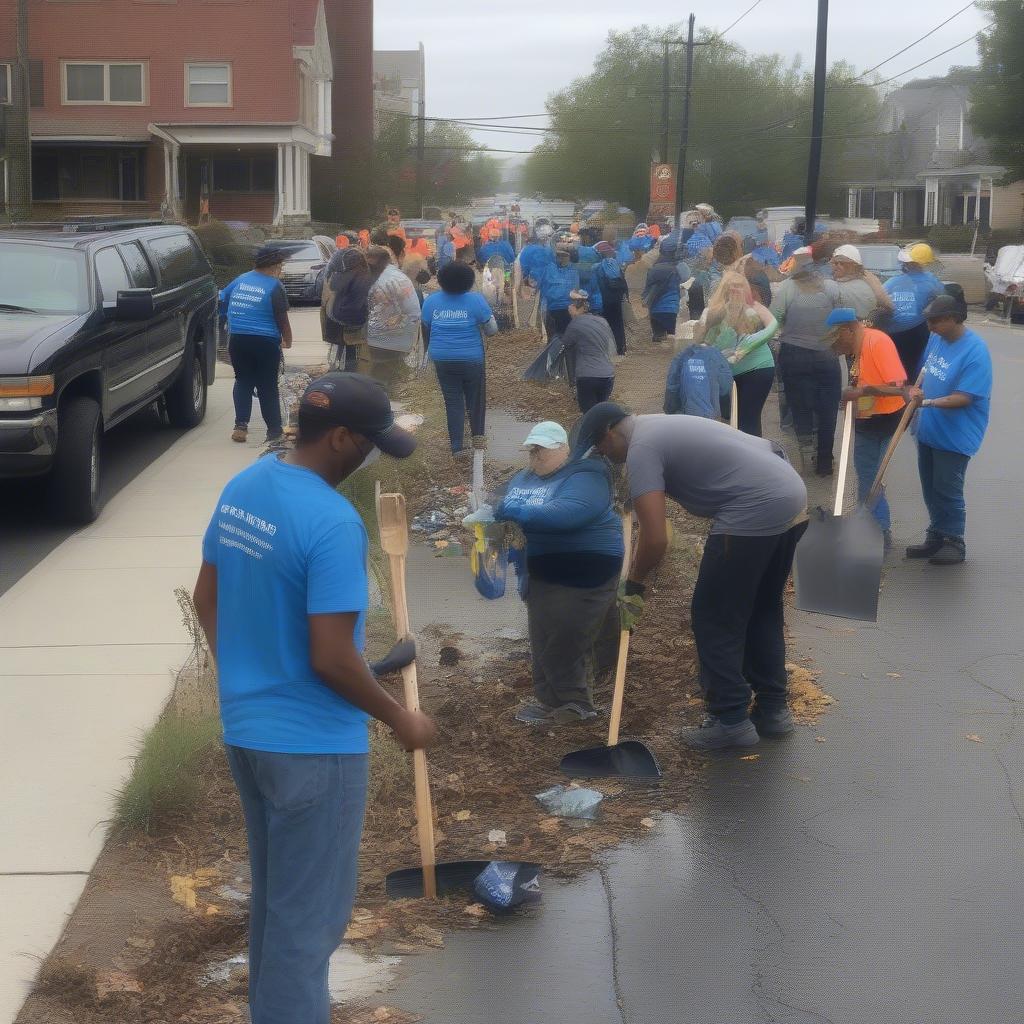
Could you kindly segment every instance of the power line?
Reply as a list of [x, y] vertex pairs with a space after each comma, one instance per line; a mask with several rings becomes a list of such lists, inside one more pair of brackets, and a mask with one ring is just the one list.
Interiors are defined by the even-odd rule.
[[[880, 82], [874, 83], [870, 83], [875, 87], [887, 84], [949, 53], [968, 43], [976, 40], [979, 33], [975, 32], [962, 41], [906, 70]], [[991, 23], [985, 27], [991, 27]]]
[[748, 8], [725, 29], [711, 37], [713, 39], [721, 39], [733, 28], [738, 24], [749, 14], [763, 2], [763, 0], [755, 0], [755, 2]]

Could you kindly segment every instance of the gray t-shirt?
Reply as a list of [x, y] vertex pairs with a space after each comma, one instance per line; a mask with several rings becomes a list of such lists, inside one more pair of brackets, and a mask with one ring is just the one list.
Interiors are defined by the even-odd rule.
[[711, 533], [741, 536], [773, 536], [785, 532], [806, 508], [807, 492], [802, 479], [789, 463], [780, 447], [771, 441], [745, 434], [717, 421], [686, 415], [647, 415], [635, 417], [626, 463], [632, 499], [661, 489], [693, 515], [714, 519]]
[[614, 337], [608, 324], [604, 319], [593, 314], [582, 314], [575, 317], [564, 331], [562, 337], [563, 346], [575, 354], [575, 373], [576, 377], [609, 378], [614, 377], [614, 367], [609, 357], [609, 352], [615, 350]]
[[771, 312], [782, 325], [778, 340], [801, 348], [823, 351], [830, 348], [825, 336], [829, 329], [825, 322], [828, 315], [833, 309], [842, 306], [839, 286], [833, 280], [821, 278], [817, 288], [806, 288], [791, 279], [782, 282], [771, 305]]
[[839, 282], [840, 296], [840, 306], [854, 308], [860, 320], [868, 318], [879, 305], [878, 301], [869, 283], [862, 278], [855, 278], [848, 281]]

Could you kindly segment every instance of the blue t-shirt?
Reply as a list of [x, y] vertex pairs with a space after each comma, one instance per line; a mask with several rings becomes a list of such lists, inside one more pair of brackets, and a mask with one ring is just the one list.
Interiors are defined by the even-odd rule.
[[479, 327], [490, 320], [493, 314], [490, 306], [481, 294], [472, 292], [459, 295], [436, 291], [425, 299], [421, 314], [422, 322], [430, 327], [429, 355], [435, 362], [461, 360], [481, 363], [484, 358], [484, 349]]
[[225, 287], [220, 295], [221, 311], [227, 318], [231, 334], [259, 335], [278, 340], [281, 335], [274, 309], [288, 309], [287, 296], [279, 279], [254, 270], [241, 275]]
[[501, 256], [509, 267], [515, 261], [515, 251], [509, 242], [503, 239], [499, 239], [488, 242], [481, 247], [478, 253], [477, 258], [478, 263], [482, 265], [487, 263], [493, 256]]
[[923, 311], [936, 296], [945, 294], [945, 286], [932, 273], [924, 271], [902, 273], [885, 282], [884, 287], [893, 302], [893, 311], [889, 318], [888, 325], [891, 330], [899, 332], [911, 329], [924, 322]]
[[567, 310], [571, 301], [570, 296], [571, 292], [580, 288], [580, 277], [578, 269], [572, 265], [562, 266], [555, 264], [549, 264], [543, 271], [538, 281], [538, 285], [543, 301], [549, 311]]
[[367, 715], [320, 681], [311, 664], [308, 614], [358, 613], [355, 640], [360, 651], [365, 643], [365, 615], [368, 604], [367, 537], [363, 523], [352, 505], [315, 473], [268, 455], [233, 478], [224, 489], [203, 541], [203, 559], [217, 568], [217, 655], [221, 712], [225, 743], [245, 748], [275, 752], [321, 754], [368, 752]]
[[970, 395], [974, 399], [970, 405], [956, 410], [922, 406], [917, 415], [916, 434], [919, 442], [934, 448], [973, 456], [979, 450], [988, 425], [992, 384], [992, 367], [990, 355], [984, 340], [969, 328], [956, 342], [948, 342], [935, 333], [931, 334], [923, 359], [924, 375], [922, 389], [926, 398], [937, 398], [960, 392]]

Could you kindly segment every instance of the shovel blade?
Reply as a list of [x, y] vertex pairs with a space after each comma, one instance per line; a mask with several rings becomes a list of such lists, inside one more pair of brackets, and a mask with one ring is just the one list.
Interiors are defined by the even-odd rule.
[[661, 779], [662, 773], [654, 754], [641, 741], [627, 740], [613, 746], [601, 746], [570, 752], [563, 757], [559, 767], [562, 772], [572, 778], [620, 777], [643, 779]]
[[848, 516], [835, 516], [819, 508], [812, 516], [807, 528], [796, 549], [794, 561], [796, 600], [797, 607], [807, 611], [866, 621], [876, 621], [884, 551], [883, 534], [875, 519], [863, 508]]
[[[472, 892], [474, 881], [489, 864], [490, 860], [472, 860], [442, 863], [435, 865], [437, 895], [440, 897], [457, 893]], [[423, 871], [421, 867], [393, 871], [386, 876], [385, 885], [387, 897], [391, 899], [409, 899], [422, 898], [424, 894]]]

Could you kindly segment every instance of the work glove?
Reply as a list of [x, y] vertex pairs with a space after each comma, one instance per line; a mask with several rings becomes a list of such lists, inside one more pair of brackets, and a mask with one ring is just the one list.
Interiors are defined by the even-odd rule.
[[406, 636], [398, 640], [387, 654], [380, 660], [369, 664], [370, 671], [378, 678], [401, 670], [414, 662], [417, 654], [415, 642], [411, 636]]
[[627, 580], [620, 583], [617, 601], [620, 618], [620, 630], [632, 632], [642, 617], [644, 610], [644, 586], [633, 581]]

